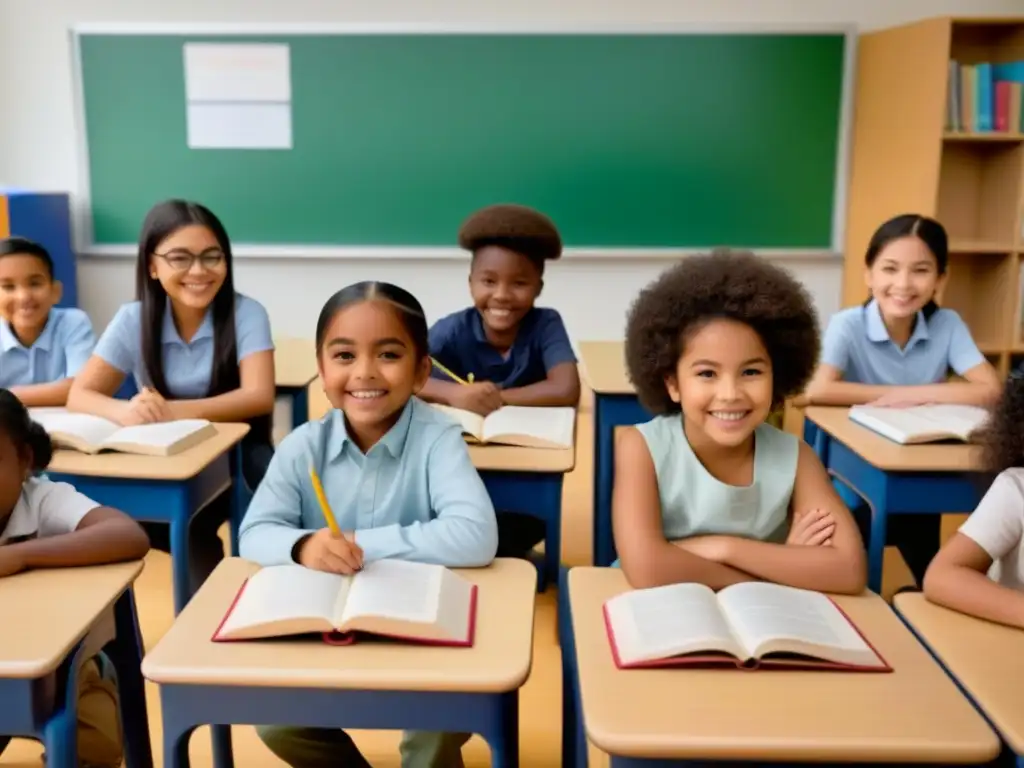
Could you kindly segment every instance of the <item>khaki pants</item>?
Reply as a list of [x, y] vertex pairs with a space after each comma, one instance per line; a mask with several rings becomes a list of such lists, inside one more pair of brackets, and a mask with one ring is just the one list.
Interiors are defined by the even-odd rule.
[[[274, 754], [293, 768], [371, 768], [347, 733], [340, 729], [331, 729], [273, 726], [261, 726], [256, 729], [259, 736]], [[463, 768], [461, 748], [472, 734], [419, 731], [405, 731], [402, 736], [400, 751], [402, 768]]]
[[[123, 738], [120, 721], [116, 686], [112, 678], [103, 676], [97, 661], [94, 657], [84, 663], [79, 674], [78, 706], [77, 711], [77, 749], [80, 768], [118, 768], [122, 762]], [[7, 745], [9, 738], [0, 736], [0, 753]]]

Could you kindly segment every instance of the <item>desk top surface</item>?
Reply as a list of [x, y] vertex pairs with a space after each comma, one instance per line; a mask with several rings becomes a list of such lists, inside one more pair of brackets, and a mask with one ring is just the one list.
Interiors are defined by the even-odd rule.
[[84, 637], [100, 617], [134, 581], [143, 569], [143, 560], [117, 564], [70, 568], [33, 570], [0, 579], [0, 603], [8, 620], [6, 629], [0, 633], [0, 677], [15, 678], [37, 678], [53, 672], [66, 657], [75, 644]]
[[964, 444], [928, 444], [902, 445], [880, 435], [850, 420], [847, 407], [810, 406], [804, 410], [805, 417], [877, 468], [890, 471], [955, 472], [978, 471], [981, 467], [980, 452], [976, 446]]
[[570, 570], [569, 583], [584, 717], [588, 738], [599, 748], [611, 754], [656, 758], [833, 762], [851, 759], [869, 761], [981, 762], [993, 758], [999, 751], [998, 738], [881, 598], [874, 594], [835, 598], [895, 670], [890, 674], [805, 671], [671, 670], [618, 670], [612, 658], [600, 607], [606, 600], [630, 588], [619, 569], [580, 567]]
[[532, 563], [516, 559], [498, 559], [488, 568], [455, 571], [479, 586], [475, 643], [471, 648], [447, 648], [383, 642], [358, 642], [349, 646], [331, 646], [317, 639], [308, 639], [214, 643], [211, 638], [245, 579], [259, 568], [254, 564], [238, 558], [224, 559], [177, 618], [170, 630], [144, 659], [142, 672], [149, 680], [162, 684], [181, 684], [424, 691], [501, 692], [514, 690], [526, 681], [531, 667], [536, 572]]
[[624, 357], [624, 341], [589, 341], [578, 344], [583, 378], [589, 387], [597, 394], [634, 394], [635, 390], [628, 377]]
[[192, 479], [243, 439], [250, 429], [247, 424], [217, 423], [217, 434], [178, 454], [171, 456], [148, 456], [116, 452], [107, 452], [93, 455], [65, 449], [56, 450], [47, 471], [72, 475], [140, 480], [179, 481]]
[[279, 387], [299, 388], [308, 386], [318, 375], [315, 344], [311, 339], [281, 338], [274, 340], [275, 384]]
[[985, 712], [1015, 753], [1024, 755], [1024, 630], [1003, 626], [965, 615], [931, 603], [920, 593], [907, 593], [895, 596], [895, 605], [904, 618], [930, 647]]

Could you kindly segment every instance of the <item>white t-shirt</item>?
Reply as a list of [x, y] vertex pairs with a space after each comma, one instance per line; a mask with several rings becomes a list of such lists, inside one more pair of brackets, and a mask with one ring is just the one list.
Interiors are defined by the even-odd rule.
[[54, 482], [44, 477], [32, 477], [24, 483], [21, 494], [0, 536], [0, 546], [11, 540], [42, 538], [51, 537], [75, 531], [87, 513], [102, 505], [77, 491], [72, 485], [61, 482]]
[[1011, 468], [1002, 472], [995, 480], [975, 510], [958, 531], [979, 545], [994, 561], [988, 575], [995, 581], [1010, 588], [1024, 591], [1024, 468]]

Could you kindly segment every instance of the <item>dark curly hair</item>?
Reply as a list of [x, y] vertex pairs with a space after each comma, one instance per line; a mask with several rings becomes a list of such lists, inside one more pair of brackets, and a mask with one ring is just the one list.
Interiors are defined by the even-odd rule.
[[818, 322], [810, 296], [803, 286], [785, 270], [751, 253], [721, 249], [708, 254], [687, 257], [661, 274], [655, 281], [643, 289], [630, 308], [627, 319], [625, 354], [629, 376], [643, 405], [655, 414], [680, 411], [680, 405], [672, 401], [666, 389], [665, 379], [675, 373], [687, 337], [706, 323], [717, 318], [728, 318], [747, 324], [757, 332], [766, 347], [773, 368], [773, 406], [780, 406], [787, 397], [802, 391], [816, 367], [820, 346]]
[[559, 259], [562, 251], [562, 242], [558, 230], [550, 218], [529, 207], [511, 204], [499, 204], [486, 207], [472, 214], [461, 226], [458, 236], [459, 246], [474, 253], [487, 245], [498, 245], [527, 257], [542, 273], [545, 261]]
[[1004, 386], [1003, 392], [989, 419], [973, 438], [983, 446], [984, 468], [994, 476], [1011, 467], [1024, 467], [1024, 405], [1024, 371], [1018, 370], [1011, 375]]

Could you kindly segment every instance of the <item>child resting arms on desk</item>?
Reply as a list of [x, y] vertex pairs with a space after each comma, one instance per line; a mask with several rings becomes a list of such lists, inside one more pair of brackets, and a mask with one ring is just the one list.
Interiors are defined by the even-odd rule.
[[[0, 577], [10, 576], [26, 569], [93, 565], [140, 559], [148, 552], [149, 544], [146, 534], [136, 522], [120, 511], [99, 505], [67, 484], [54, 482], [38, 475], [49, 463], [53, 452], [50, 438], [40, 425], [32, 422], [25, 407], [13, 393], [0, 388]], [[79, 673], [78, 730], [78, 757], [82, 765], [102, 768], [120, 766], [123, 747], [118, 710], [117, 693], [109, 663], [102, 655], [85, 662]], [[0, 734], [0, 753], [7, 745], [9, 738]]]
[[[319, 570], [350, 574], [370, 562], [385, 558], [408, 559], [454, 567], [482, 567], [491, 564], [497, 548], [497, 523], [491, 500], [471, 460], [458, 423], [415, 397], [430, 375], [427, 323], [420, 303], [405, 290], [386, 283], [366, 282], [348, 286], [329, 299], [319, 315], [315, 337], [320, 381], [333, 408], [322, 420], [302, 425], [282, 441], [248, 509], [240, 531], [240, 555], [263, 565], [298, 563]], [[348, 735], [339, 729], [262, 726], [256, 730], [275, 755], [294, 768], [340, 765], [352, 768], [370, 767]], [[404, 733], [400, 748], [403, 768], [457, 768], [462, 765], [461, 748], [470, 735], [416, 731]], [[311, 480], [312, 469], [321, 479], [326, 503], [343, 534], [333, 536]]]
[[838, 497], [818, 457], [806, 443], [765, 423], [772, 409], [802, 389], [814, 370], [819, 348], [818, 323], [807, 292], [787, 272], [752, 254], [723, 251], [683, 259], [641, 292], [629, 311], [625, 347], [627, 369], [642, 403], [659, 417], [621, 432], [617, 441], [613, 511], [614, 539], [626, 577], [635, 588], [698, 581], [716, 589], [741, 581], [760, 580], [827, 592], [857, 594], [865, 588], [865, 553], [855, 522]]
[[1003, 394], [980, 438], [984, 447], [986, 467], [997, 476], [978, 506], [953, 537], [940, 550], [928, 568], [923, 584], [926, 597], [931, 601], [987, 620], [1024, 628], [1024, 374], [1016, 372], [1007, 381]]

